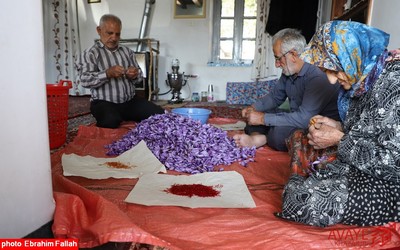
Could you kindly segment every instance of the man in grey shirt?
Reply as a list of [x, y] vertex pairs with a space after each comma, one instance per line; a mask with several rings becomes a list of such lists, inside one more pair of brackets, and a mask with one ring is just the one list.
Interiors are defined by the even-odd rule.
[[[307, 129], [311, 117], [318, 114], [339, 120], [339, 116], [337, 106], [337, 100], [340, 84], [331, 85], [325, 74], [317, 67], [310, 64], [306, 63], [299, 57], [306, 44], [305, 38], [298, 30], [288, 28], [280, 31], [273, 36], [273, 50], [275, 58], [275, 66], [282, 68], [282, 75], [270, 93], [257, 101], [252, 105], [243, 109], [241, 115], [247, 119], [247, 124], [244, 134], [238, 134], [233, 137], [238, 146], [256, 147], [260, 147], [266, 144], [272, 148], [281, 151], [287, 151], [286, 140], [296, 129]], [[286, 100], [287, 98], [289, 102], [289, 111], [278, 109]]]
[[101, 38], [92, 47], [86, 50], [78, 57], [75, 65], [78, 72], [78, 81], [83, 87], [90, 88], [91, 94], [91, 104], [90, 108], [92, 115], [96, 118], [97, 126], [108, 128], [117, 128], [122, 121], [134, 121], [138, 122], [152, 115], [164, 113], [164, 110], [159, 106], [145, 99], [135, 95], [135, 83], [142, 80], [142, 72], [136, 60], [134, 52], [127, 47], [119, 45], [122, 26], [121, 20], [116, 16], [109, 14], [102, 16], [97, 31]]

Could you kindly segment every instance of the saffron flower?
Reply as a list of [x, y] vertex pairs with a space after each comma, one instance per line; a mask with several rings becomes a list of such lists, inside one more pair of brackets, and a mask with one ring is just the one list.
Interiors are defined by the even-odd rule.
[[202, 124], [198, 121], [192, 119], [178, 114], [170, 113], [154, 115], [144, 120], [120, 139], [106, 146], [108, 155], [113, 156], [119, 155], [135, 146], [141, 141], [145, 141], [147, 146], [152, 152], [167, 169], [191, 174], [214, 171], [214, 167], [220, 165], [229, 165], [235, 162], [239, 162], [243, 166], [247, 166], [247, 163], [254, 161], [256, 149], [246, 147], [238, 148], [232, 138], [228, 137], [226, 132], [209, 124]]

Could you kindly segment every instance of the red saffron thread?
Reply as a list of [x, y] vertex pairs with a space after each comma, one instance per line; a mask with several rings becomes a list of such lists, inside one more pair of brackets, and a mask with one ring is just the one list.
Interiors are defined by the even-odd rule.
[[213, 186], [208, 186], [200, 184], [173, 184], [172, 186], [164, 190], [164, 192], [170, 193], [176, 195], [192, 197], [192, 196], [207, 197], [215, 197], [219, 195], [220, 191], [214, 189]]

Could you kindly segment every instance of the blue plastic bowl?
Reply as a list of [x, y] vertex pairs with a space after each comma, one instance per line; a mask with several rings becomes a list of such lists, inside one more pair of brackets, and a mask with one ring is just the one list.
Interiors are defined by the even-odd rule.
[[210, 113], [211, 115], [211, 110], [200, 108], [174, 108], [176, 109], [172, 109], [172, 113], [173, 113], [185, 116], [199, 121], [203, 124], [207, 123]]

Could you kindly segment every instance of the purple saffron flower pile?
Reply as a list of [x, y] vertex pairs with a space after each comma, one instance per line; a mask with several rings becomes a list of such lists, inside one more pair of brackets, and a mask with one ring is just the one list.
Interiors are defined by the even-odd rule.
[[246, 166], [248, 162], [254, 161], [256, 148], [240, 148], [236, 146], [233, 139], [228, 137], [226, 132], [209, 124], [202, 124], [195, 120], [176, 114], [168, 113], [164, 114], [155, 115], [137, 124], [135, 128], [130, 131], [119, 140], [112, 143], [106, 146], [108, 150], [107, 154], [113, 156], [119, 155], [135, 146], [142, 140], [146, 142], [147, 146], [152, 152], [167, 169], [193, 174], [198, 173], [214, 171], [214, 167], [220, 165], [229, 165], [237, 161], [243, 166]]

